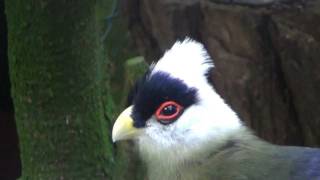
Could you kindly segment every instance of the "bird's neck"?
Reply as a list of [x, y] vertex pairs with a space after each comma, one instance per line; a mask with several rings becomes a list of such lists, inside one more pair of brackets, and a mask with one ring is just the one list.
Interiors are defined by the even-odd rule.
[[230, 148], [232, 148], [235, 146], [253, 146], [246, 143], [251, 142], [257, 144], [262, 147], [266, 143], [260, 140], [251, 133], [246, 127], [242, 126], [242, 127], [230, 133], [218, 141], [213, 137], [208, 137], [206, 141], [202, 141], [198, 144], [195, 144], [194, 147], [182, 147], [175, 149], [171, 149], [170, 151], [162, 152], [146, 155], [146, 152], [143, 152], [142, 156], [147, 164], [148, 168], [148, 172], [151, 177], [150, 178], [155, 180], [160, 177], [160, 179], [197, 179], [197, 173], [192, 171], [196, 170], [200, 164], [208, 159], [213, 157], [221, 152], [226, 151]]

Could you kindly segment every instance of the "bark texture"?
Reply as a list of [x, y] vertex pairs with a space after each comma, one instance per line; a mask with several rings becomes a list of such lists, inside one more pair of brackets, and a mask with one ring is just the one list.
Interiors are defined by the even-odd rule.
[[102, 8], [107, 12], [109, 6], [103, 6], [97, 1], [80, 1], [44, 0], [39, 2], [15, 0], [7, 0], [6, 5], [6, 12], [8, 20], [9, 59], [10, 75], [12, 86], [12, 95], [14, 99], [15, 113], [20, 142], [23, 169], [22, 174], [22, 179], [107, 179], [110, 174], [112, 149], [108, 132], [109, 128], [104, 117], [103, 97], [102, 92], [106, 91], [103, 80], [106, 75], [106, 59], [102, 57], [101, 34], [101, 13], [96, 11]]
[[204, 43], [209, 53], [214, 60], [215, 68], [212, 74], [212, 79], [216, 89], [232, 107], [246, 124], [254, 129], [258, 136], [275, 143], [280, 144], [320, 146], [320, 77], [319, 73], [320, 65], [320, 26], [319, 22], [320, 14], [320, 0], [304, 1], [304, 4], [297, 3], [283, 4], [270, 4], [266, 6], [249, 6], [245, 5], [221, 4], [208, 0], [127, 0], [122, 3], [128, 18], [130, 31], [140, 52], [146, 56], [149, 62], [157, 60], [165, 50], [171, 46], [178, 39], [183, 39], [186, 35]]

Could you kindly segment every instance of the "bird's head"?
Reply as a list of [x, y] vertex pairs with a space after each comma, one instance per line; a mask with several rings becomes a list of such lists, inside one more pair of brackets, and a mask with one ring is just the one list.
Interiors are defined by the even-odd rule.
[[170, 50], [166, 51], [163, 57], [155, 64], [151, 65], [150, 69], [140, 81], [138, 81], [130, 99], [130, 106], [120, 114], [113, 127], [112, 137], [114, 142], [119, 140], [130, 139], [136, 140], [139, 146], [140, 152], [153, 158], [157, 157], [165, 159], [170, 158], [176, 159], [180, 157], [183, 159], [188, 157], [196, 151], [200, 152], [208, 148], [216, 145], [222, 142], [231, 134], [242, 126], [236, 114], [232, 110], [216, 92], [210, 84], [207, 77], [210, 71], [214, 66], [212, 61], [202, 44], [192, 40], [187, 39], [182, 42], [176, 42]]

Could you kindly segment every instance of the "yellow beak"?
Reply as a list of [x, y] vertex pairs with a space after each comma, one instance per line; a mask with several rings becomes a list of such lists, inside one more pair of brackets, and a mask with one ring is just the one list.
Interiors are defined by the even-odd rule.
[[112, 138], [113, 142], [120, 141], [118, 140], [134, 139], [139, 133], [140, 135], [141, 130], [134, 127], [133, 124], [133, 120], [131, 116], [133, 106], [130, 106], [121, 113], [115, 122], [113, 127], [112, 134]]

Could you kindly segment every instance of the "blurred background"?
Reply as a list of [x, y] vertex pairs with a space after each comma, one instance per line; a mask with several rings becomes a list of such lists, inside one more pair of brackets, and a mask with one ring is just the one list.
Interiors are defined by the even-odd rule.
[[141, 76], [151, 62], [157, 61], [166, 50], [177, 40], [181, 40], [188, 36], [203, 43], [214, 61], [215, 67], [211, 74], [211, 79], [214, 87], [245, 123], [253, 129], [258, 136], [270, 142], [283, 145], [320, 146], [320, 22], [320, 0], [309, 1], [291, 0], [267, 4], [233, 3], [222, 0], [98, 0], [93, 1], [41, 0], [26, 1], [18, 0], [0, 0], [0, 152], [0, 180], [7, 180], [20, 178], [28, 180], [47, 179], [67, 180], [72, 179], [145, 179], [145, 169], [134, 149], [132, 142], [124, 142], [113, 144], [110, 136], [113, 123], [118, 114], [126, 105], [127, 94], [137, 78]]

